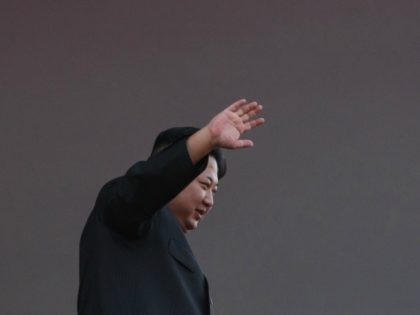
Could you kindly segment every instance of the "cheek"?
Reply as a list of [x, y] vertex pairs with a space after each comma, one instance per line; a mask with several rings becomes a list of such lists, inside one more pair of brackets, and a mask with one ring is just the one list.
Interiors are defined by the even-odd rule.
[[204, 192], [202, 188], [198, 185], [191, 185], [185, 192], [188, 196], [189, 198], [194, 199], [200, 199], [200, 197], [204, 196]]
[[200, 201], [204, 198], [206, 193], [205, 192], [201, 187], [195, 187], [192, 193], [193, 193], [193, 196], [192, 196], [195, 201]]
[[201, 187], [193, 186], [188, 187], [188, 188], [181, 192], [180, 196], [182, 201], [185, 205], [189, 205], [194, 206], [199, 202], [205, 197], [205, 193]]

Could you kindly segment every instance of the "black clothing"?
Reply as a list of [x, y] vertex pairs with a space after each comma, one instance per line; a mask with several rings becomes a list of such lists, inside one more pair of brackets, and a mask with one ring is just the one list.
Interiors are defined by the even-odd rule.
[[110, 180], [101, 189], [84, 228], [80, 241], [79, 264], [80, 278], [77, 309], [79, 315], [205, 315], [211, 314], [211, 301], [207, 279], [196, 261], [186, 238], [176, 218], [166, 205], [207, 167], [208, 155], [204, 157], [194, 165], [189, 155], [186, 144], [186, 137], [171, 146], [145, 161], [139, 161], [129, 168], [125, 175]]

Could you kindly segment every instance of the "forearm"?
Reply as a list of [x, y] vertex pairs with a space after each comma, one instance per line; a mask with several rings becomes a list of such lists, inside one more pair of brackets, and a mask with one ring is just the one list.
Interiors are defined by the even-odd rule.
[[214, 143], [213, 143], [211, 134], [207, 126], [202, 128], [196, 132], [187, 139], [187, 147], [191, 160], [194, 164], [212, 151], [215, 147]]

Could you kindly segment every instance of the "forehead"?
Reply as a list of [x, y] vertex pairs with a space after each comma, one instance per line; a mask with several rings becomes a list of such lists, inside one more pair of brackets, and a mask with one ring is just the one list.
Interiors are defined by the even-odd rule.
[[209, 179], [214, 182], [218, 183], [218, 178], [217, 174], [218, 172], [218, 168], [217, 163], [214, 157], [210, 156], [209, 157], [208, 163], [206, 168], [201, 174], [203, 178], [208, 179]]

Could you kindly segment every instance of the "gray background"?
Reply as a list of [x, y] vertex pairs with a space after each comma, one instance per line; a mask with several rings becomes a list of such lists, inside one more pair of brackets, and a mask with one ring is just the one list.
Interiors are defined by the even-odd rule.
[[228, 162], [228, 173], [221, 182], [214, 209], [195, 231], [187, 235], [203, 270], [209, 278], [216, 314], [341, 314], [420, 314], [420, 233], [419, 224], [420, 152], [419, 145], [420, 5], [419, 1], [136, 1], [2, 1], [0, 13], [1, 51], [0, 65], [1, 163], [1, 241], [0, 313], [7, 315], [75, 314], [78, 282], [78, 241], [85, 221], [104, 182], [125, 172], [134, 162], [147, 157], [158, 132], [169, 127], [187, 125], [203, 126], [215, 115], [236, 100], [243, 97], [263, 103], [266, 124], [243, 136], [256, 142], [254, 148], [225, 152]]

